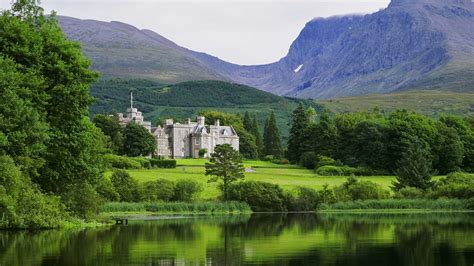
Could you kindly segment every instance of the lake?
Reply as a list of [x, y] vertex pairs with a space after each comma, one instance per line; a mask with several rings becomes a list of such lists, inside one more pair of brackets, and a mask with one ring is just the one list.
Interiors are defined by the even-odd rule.
[[130, 221], [129, 225], [104, 227], [94, 229], [72, 230], [54, 230], [35, 232], [0, 232], [0, 265], [7, 265], [209, 265], [361, 265], [365, 266], [380, 265], [422, 265], [472, 266], [474, 262], [474, 214], [466, 213], [426, 213], [422, 214], [411, 213], [407, 214], [258, 214], [248, 215], [173, 217], [146, 217]]

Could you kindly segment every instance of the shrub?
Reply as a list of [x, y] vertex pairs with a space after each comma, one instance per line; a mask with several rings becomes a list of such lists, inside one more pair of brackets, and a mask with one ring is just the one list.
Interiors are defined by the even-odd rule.
[[263, 161], [273, 161], [275, 159], [273, 155], [266, 155], [263, 159]]
[[289, 164], [289, 160], [285, 159], [275, 159], [271, 162], [274, 164], [285, 165]]
[[64, 222], [70, 218], [64, 205], [60, 202], [60, 198], [43, 194], [38, 188], [22, 175], [20, 169], [16, 166], [11, 158], [7, 156], [0, 156], [0, 228], [5, 229], [29, 229], [52, 228], [57, 228]]
[[159, 180], [145, 182], [141, 186], [140, 195], [142, 201], [166, 201], [164, 202], [170, 201], [173, 197], [175, 189], [175, 183], [169, 180], [163, 179], [157, 179]]
[[316, 174], [323, 176], [346, 176], [351, 175], [355, 173], [356, 169], [348, 166], [339, 166], [325, 165], [327, 166], [322, 166], [316, 169]]
[[423, 198], [424, 194], [422, 190], [412, 187], [405, 187], [395, 192], [394, 198], [399, 199], [416, 199]]
[[183, 201], [188, 202], [194, 200], [202, 190], [203, 189], [201, 185], [197, 182], [193, 180], [189, 179], [182, 179], [178, 181], [177, 180], [176, 186], [175, 184], [173, 199], [175, 201]]
[[119, 169], [139, 169], [141, 168], [141, 164], [137, 161], [127, 157], [115, 155], [113, 154], [106, 154], [104, 157], [109, 167], [111, 167]]
[[315, 167], [312, 168], [312, 169], [321, 167], [326, 166], [336, 166], [337, 164], [336, 160], [333, 159], [333, 158], [325, 156], [319, 156], [316, 161], [317, 161]]
[[66, 190], [62, 197], [63, 201], [72, 213], [76, 216], [84, 219], [90, 221], [97, 217], [100, 200], [100, 196], [96, 191], [93, 186], [86, 182], [81, 182], [81, 183], [70, 185]]
[[291, 211], [315, 211], [317, 208], [319, 204], [319, 195], [314, 189], [302, 187], [298, 187], [295, 196], [290, 196], [289, 199], [288, 210]]
[[230, 185], [228, 192], [229, 198], [230, 200], [241, 201], [245, 202], [250, 205], [253, 211], [260, 212], [276, 212], [287, 211], [287, 207], [286, 204], [287, 198], [283, 190], [277, 185], [269, 183], [254, 181], [247, 181]]
[[389, 172], [385, 170], [381, 170], [373, 169], [369, 167], [357, 167], [354, 173], [354, 175], [359, 176], [387, 176], [391, 174]]
[[109, 178], [102, 178], [96, 188], [96, 190], [100, 197], [105, 201], [118, 201], [120, 200], [120, 196]]
[[201, 158], [205, 158], [203, 157], [207, 154], [208, 150], [204, 148], [202, 149], [200, 149], [198, 153], [200, 159]]
[[142, 168], [149, 169], [151, 168], [151, 164], [150, 159], [143, 157], [132, 157], [129, 159], [131, 159], [139, 163], [140, 163], [141, 167]]
[[324, 188], [320, 191], [318, 191], [318, 196], [320, 203], [329, 204], [335, 203], [337, 201], [336, 198], [334, 191], [335, 190], [330, 189], [328, 185], [326, 184], [322, 187]]
[[386, 199], [382, 200], [362, 200], [343, 202], [339, 202], [332, 204], [324, 204], [320, 205], [319, 209], [324, 210], [360, 210], [369, 209], [380, 210], [384, 209], [401, 210], [449, 210], [466, 210], [470, 208], [469, 202], [456, 199], [440, 199], [436, 200], [422, 199]]
[[172, 160], [156, 159], [150, 159], [151, 167], [158, 168], [176, 168], [176, 160]]
[[450, 173], [447, 177], [440, 180], [436, 183], [433, 189], [429, 194], [429, 198], [439, 198], [443, 197], [448, 198], [452, 198], [465, 199], [474, 198], [474, 175], [456, 172], [457, 173]]
[[139, 187], [137, 181], [132, 178], [126, 171], [122, 170], [117, 170], [112, 174], [111, 181], [116, 190], [120, 196], [120, 200], [128, 202], [134, 202], [139, 200]]
[[252, 211], [247, 203], [229, 201], [227, 202], [194, 202], [190, 203], [184, 202], [154, 202], [142, 203], [112, 202], [104, 204], [100, 207], [101, 212], [143, 212], [145, 211], [159, 213], [248, 213]]
[[308, 169], [315, 169], [318, 159], [316, 154], [314, 153], [316, 152], [306, 152], [301, 155], [299, 164], [304, 167]]
[[379, 185], [375, 183], [368, 181], [359, 181], [354, 177], [349, 177], [345, 183], [340, 186], [335, 188], [335, 194], [338, 201], [357, 200], [380, 199], [385, 199], [389, 197], [389, 191], [385, 190]]

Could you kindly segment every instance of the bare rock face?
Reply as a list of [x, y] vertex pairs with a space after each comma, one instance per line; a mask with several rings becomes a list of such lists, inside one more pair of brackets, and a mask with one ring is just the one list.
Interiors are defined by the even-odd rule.
[[470, 0], [393, 0], [387, 8], [373, 14], [362, 16], [347, 16], [315, 19], [307, 23], [285, 57], [272, 64], [252, 66], [241, 66], [229, 63], [212, 56], [182, 48], [154, 32], [138, 29], [126, 24], [115, 22], [86, 21], [60, 17], [60, 24], [70, 38], [81, 42], [87, 55], [93, 59], [94, 68], [109, 76], [127, 76], [151, 78], [168, 84], [186, 80], [205, 79], [229, 80], [251, 86], [280, 95], [307, 98], [327, 98], [389, 92], [413, 89], [435, 89], [474, 92], [474, 3]]
[[[381, 93], [410, 89], [439, 89], [469, 91], [474, 91], [474, 3], [469, 0], [393, 0], [389, 7], [376, 13], [364, 16], [335, 17], [328, 19], [316, 19], [308, 23], [292, 45], [287, 56], [278, 62], [271, 65], [235, 68], [223, 74], [236, 81], [282, 95], [310, 98], [329, 98], [339, 96], [363, 95], [376, 92]], [[293, 70], [300, 66], [299, 72]], [[214, 69], [219, 69], [218, 65], [214, 65]]]

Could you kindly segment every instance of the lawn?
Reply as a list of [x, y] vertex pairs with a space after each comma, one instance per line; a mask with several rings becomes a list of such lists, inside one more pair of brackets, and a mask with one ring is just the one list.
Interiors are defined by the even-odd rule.
[[[320, 176], [316, 175], [314, 171], [291, 165], [279, 165], [268, 162], [258, 161], [245, 161], [244, 164], [246, 168], [252, 168], [254, 172], [245, 172], [245, 179], [250, 180], [268, 182], [280, 185], [284, 189], [291, 190], [299, 186], [304, 186], [320, 190], [326, 183], [331, 187], [342, 184], [348, 177]], [[207, 200], [214, 199], [220, 195], [217, 187], [217, 183], [207, 183], [209, 177], [204, 175], [205, 170], [204, 165], [207, 160], [203, 159], [177, 159], [178, 168], [173, 169], [151, 169], [129, 170], [129, 173], [140, 182], [155, 180], [159, 178], [174, 180], [189, 178], [197, 181], [203, 184], [204, 190], [200, 196], [202, 200]], [[368, 180], [379, 184], [388, 189], [392, 182], [396, 178], [388, 176], [377, 176], [375, 177], [359, 177], [360, 180]]]

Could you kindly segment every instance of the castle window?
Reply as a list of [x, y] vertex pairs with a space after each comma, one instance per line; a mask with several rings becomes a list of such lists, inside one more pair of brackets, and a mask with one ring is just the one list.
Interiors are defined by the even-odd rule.
[[199, 138], [195, 138], [195, 145], [200, 145], [200, 139]]

